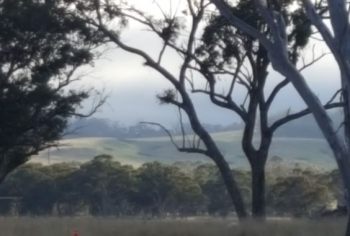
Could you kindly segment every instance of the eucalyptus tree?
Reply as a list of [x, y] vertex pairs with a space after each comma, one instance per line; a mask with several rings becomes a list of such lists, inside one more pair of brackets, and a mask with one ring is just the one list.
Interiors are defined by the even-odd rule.
[[96, 56], [92, 50], [102, 44], [104, 38], [84, 26], [84, 22], [71, 16], [65, 15], [65, 6], [59, 1], [21, 0], [0, 0], [0, 7], [0, 132], [0, 183], [13, 170], [28, 161], [31, 156], [49, 147], [56, 146], [58, 141], [64, 132], [69, 118], [75, 116], [91, 116], [104, 102], [103, 96], [89, 114], [78, 114], [78, 107], [92, 94], [93, 90], [80, 90], [68, 89], [71, 84], [79, 78], [74, 72], [83, 65], [88, 65]]
[[[340, 172], [342, 177], [349, 209], [350, 179], [350, 163], [349, 159], [350, 155], [349, 130], [349, 86], [350, 76], [349, 57], [350, 43], [349, 39], [350, 35], [348, 2], [344, 0], [323, 0], [313, 2], [309, 0], [298, 1], [300, 9], [306, 14], [310, 22], [318, 32], [327, 45], [335, 59], [338, 65], [341, 84], [341, 96], [344, 103], [344, 116], [345, 138], [341, 137], [329, 116], [317, 97], [305, 81], [305, 77], [300, 73], [290, 60], [288, 56], [286, 25], [284, 20], [280, 11], [272, 6], [270, 1], [254, 0], [257, 13], [261, 15], [271, 31], [271, 37], [267, 37], [259, 30], [238, 17], [230, 11], [230, 7], [225, 0], [212, 0], [211, 2], [215, 5], [222, 15], [228, 19], [230, 24], [236, 27], [257, 39], [262, 43], [267, 51], [273, 67], [278, 72], [289, 79], [312, 113], [323, 134], [332, 150]], [[349, 221], [346, 235], [350, 235], [350, 221]], [[330, 20], [330, 24], [327, 24], [326, 20]], [[321, 12], [316, 10], [322, 8]]]

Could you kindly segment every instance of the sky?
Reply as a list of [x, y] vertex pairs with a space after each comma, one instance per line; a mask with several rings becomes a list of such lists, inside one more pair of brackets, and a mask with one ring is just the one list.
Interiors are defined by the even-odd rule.
[[[168, 126], [176, 125], [178, 121], [178, 110], [172, 105], [159, 105], [155, 95], [166, 89], [171, 88], [171, 84], [159, 74], [150, 68], [143, 66], [144, 59], [118, 49], [110, 49], [99, 59], [95, 63], [94, 67], [83, 69], [90, 72], [89, 76], [83, 79], [80, 83], [85, 87], [93, 87], [99, 90], [104, 89], [109, 95], [107, 102], [94, 117], [105, 118], [114, 121], [118, 121], [126, 125], [132, 125], [140, 121], [159, 122]], [[324, 102], [328, 101], [339, 87], [339, 72], [333, 58], [329, 55], [303, 72], [307, 82], [317, 96]], [[160, 40], [150, 32], [143, 30], [146, 28], [131, 22], [128, 27], [122, 32], [121, 39], [127, 44], [143, 50], [155, 58], [157, 57], [162, 45]], [[205, 123], [220, 124], [226, 125], [235, 122], [240, 122], [239, 118], [231, 111], [227, 111], [212, 104], [206, 95], [192, 95], [196, 110], [201, 121]], [[305, 108], [305, 104], [290, 84], [276, 97], [271, 109], [270, 115], [279, 114], [285, 112], [290, 108], [295, 111]], [[162, 65], [176, 75], [179, 71], [180, 59], [176, 53], [170, 51], [166, 51]], [[160, 16], [160, 12], [156, 4], [151, 0], [129, 0], [138, 8], [156, 16]], [[282, 80], [282, 76], [270, 69], [266, 90], [268, 95], [276, 83]], [[304, 53], [310, 57], [312, 44], [316, 44], [317, 54], [328, 51], [323, 43], [313, 41]], [[234, 94], [235, 101], [243, 101], [245, 94], [244, 90], [238, 87]], [[202, 87], [204, 83], [201, 77], [195, 77], [195, 83]], [[164, 9], [170, 9], [169, 1], [162, 0]], [[84, 109], [91, 107], [92, 98], [84, 104]], [[181, 0], [179, 9], [185, 9], [185, 0]], [[174, 0], [172, 10], [176, 9], [178, 0]], [[223, 81], [221, 87], [223, 88], [228, 85]]]

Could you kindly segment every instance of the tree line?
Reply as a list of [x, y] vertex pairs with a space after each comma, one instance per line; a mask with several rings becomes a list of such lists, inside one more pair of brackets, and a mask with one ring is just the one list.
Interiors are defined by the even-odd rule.
[[[114, 161], [112, 156], [106, 155], [99, 155], [89, 162], [83, 164], [75, 163], [60, 163], [49, 165], [44, 165], [37, 163], [30, 163], [23, 166], [12, 173], [0, 187], [0, 213], [4, 216], [16, 215], [27, 216], [70, 216], [83, 215], [121, 217], [179, 217], [207, 215], [224, 217], [234, 213], [234, 209], [231, 203], [225, 186], [216, 166], [211, 164], [200, 164], [184, 171], [175, 165], [166, 165], [158, 162], [146, 163], [137, 168]], [[305, 217], [318, 210], [328, 207], [342, 199], [342, 192], [338, 171], [326, 172], [311, 167], [285, 166], [274, 164], [267, 167], [274, 170], [272, 174], [267, 177], [267, 214], [273, 216], [282, 216]], [[251, 180], [249, 171], [243, 170], [232, 170], [240, 186], [245, 202], [251, 202]]]

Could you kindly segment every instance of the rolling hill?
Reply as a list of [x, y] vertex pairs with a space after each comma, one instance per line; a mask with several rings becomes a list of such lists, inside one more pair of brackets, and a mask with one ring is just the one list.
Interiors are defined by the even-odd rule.
[[[76, 161], [83, 162], [91, 160], [95, 156], [101, 154], [109, 154], [115, 157], [116, 160], [124, 164], [129, 164], [138, 166], [145, 162], [154, 161], [159, 161], [165, 163], [172, 163], [182, 161], [197, 161], [210, 162], [208, 158], [198, 154], [191, 154], [179, 153], [172, 144], [167, 137], [160, 137], [156, 138], [125, 139], [105, 138], [84, 138], [68, 139], [61, 141], [62, 147], [43, 152], [37, 156], [33, 157], [32, 161], [47, 163], [66, 161]], [[269, 157], [277, 156], [282, 158], [284, 162], [293, 163], [301, 163], [314, 164], [326, 169], [334, 168], [335, 166], [331, 151], [325, 141], [321, 139], [297, 138], [274, 138]], [[247, 167], [247, 162], [240, 145], [241, 131], [231, 132], [216, 133], [212, 135], [218, 144], [220, 149], [225, 156], [232, 167], [243, 168]], [[180, 141], [179, 137], [175, 137], [175, 140]]]

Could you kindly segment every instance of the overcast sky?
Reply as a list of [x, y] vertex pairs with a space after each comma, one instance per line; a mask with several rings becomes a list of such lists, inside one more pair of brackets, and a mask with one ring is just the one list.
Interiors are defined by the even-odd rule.
[[[95, 64], [94, 68], [87, 69], [92, 72], [89, 78], [83, 80], [84, 86], [91, 86], [101, 89], [103, 86], [110, 94], [107, 104], [103, 106], [99, 113], [94, 117], [101, 117], [119, 121], [127, 125], [133, 124], [140, 121], [150, 121], [161, 122], [166, 125], [172, 125], [176, 123], [178, 119], [178, 112], [172, 105], [159, 105], [155, 97], [161, 90], [172, 87], [161, 75], [142, 65], [144, 61], [139, 57], [117, 49], [114, 49], [109, 51], [100, 59]], [[339, 76], [337, 67], [331, 56], [327, 56], [309, 69], [303, 72], [308, 83], [322, 101], [327, 101], [332, 96], [339, 86]], [[198, 114], [201, 120], [206, 123], [221, 124], [228, 124], [239, 121], [238, 117], [233, 113], [212, 105], [207, 96], [199, 95], [194, 95], [193, 99]], [[128, 28], [124, 30], [121, 37], [125, 43], [139, 48], [144, 50], [152, 56], [156, 56], [160, 50], [162, 45], [158, 39], [139, 25], [135, 24], [130, 24]], [[292, 86], [287, 86], [277, 97], [272, 107], [271, 114], [287, 111], [290, 107], [294, 110], [306, 107]], [[178, 73], [178, 69], [181, 61], [177, 55], [173, 52], [167, 51], [163, 63], [164, 66], [173, 73]], [[135, 5], [146, 11], [159, 15], [158, 9], [152, 0], [138, 0]], [[269, 93], [274, 85], [283, 78], [278, 74], [272, 71], [269, 75], [266, 91]], [[246, 93], [241, 89], [236, 89], [234, 97], [236, 100], [241, 101]], [[317, 48], [319, 52], [328, 50], [318, 42]], [[196, 77], [195, 81], [200, 87], [203, 82], [200, 77]], [[84, 105], [88, 108], [91, 103], [91, 100]], [[169, 6], [168, 1], [162, 1], [164, 5]], [[305, 53], [312, 51], [309, 48]], [[225, 83], [221, 85], [224, 87]]]

